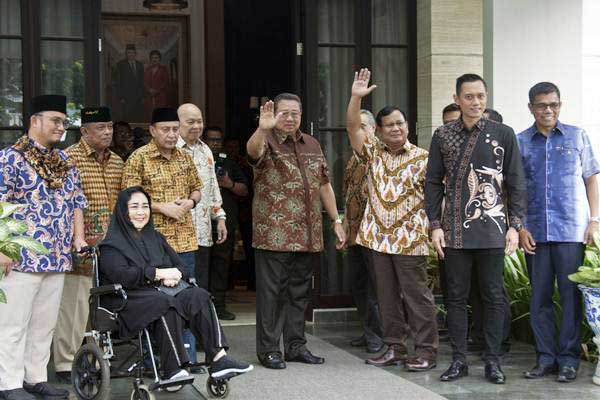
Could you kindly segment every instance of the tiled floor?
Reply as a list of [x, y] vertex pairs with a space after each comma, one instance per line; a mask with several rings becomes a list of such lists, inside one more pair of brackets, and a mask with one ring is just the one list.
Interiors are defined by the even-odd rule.
[[[439, 382], [439, 376], [449, 364], [451, 357], [450, 348], [448, 342], [442, 342], [437, 367], [431, 371], [420, 373], [409, 373], [398, 367], [388, 367], [383, 369], [387, 372], [399, 376], [452, 400], [493, 400], [516, 400], [520, 399], [535, 400], [563, 399], [586, 400], [600, 399], [600, 386], [595, 386], [590, 382], [595, 368], [591, 363], [582, 362], [577, 380], [569, 384], [558, 384], [550, 377], [535, 381], [527, 380], [522, 377], [523, 372], [536, 364], [532, 346], [520, 343], [514, 343], [510, 353], [504, 357], [502, 366], [507, 376], [507, 383], [503, 385], [492, 385], [483, 378], [483, 363], [479, 357], [474, 355], [469, 358], [470, 368], [470, 375], [456, 382], [446, 383]], [[360, 334], [359, 326], [350, 324], [324, 325], [314, 325], [308, 324], [307, 331], [321, 339], [353, 355], [363, 359], [369, 356], [362, 349], [349, 346], [349, 341]], [[228, 293], [228, 308], [238, 317], [233, 321], [222, 321], [226, 333], [240, 325], [253, 325], [255, 321], [255, 293], [238, 290]], [[127, 379], [111, 381], [113, 387], [111, 399], [119, 400], [128, 399], [131, 388], [131, 381]], [[202, 398], [192, 387], [186, 387], [180, 393], [170, 395], [162, 393], [157, 396], [161, 399], [193, 399]], [[206, 375], [198, 377], [197, 381], [203, 386], [206, 379]], [[254, 347], [254, 337], [248, 340], [248, 346]], [[376, 397], [377, 390], [375, 387], [372, 391]], [[339, 374], [345, 374], [342, 369]], [[325, 392], [323, 398], [327, 397]]]
[[[522, 377], [524, 371], [532, 367], [535, 363], [535, 356], [532, 346], [521, 343], [514, 343], [510, 352], [503, 360], [502, 367], [507, 376], [507, 383], [503, 385], [494, 385], [487, 382], [484, 378], [483, 363], [478, 356], [469, 357], [470, 369], [470, 375], [455, 382], [447, 383], [439, 381], [439, 377], [447, 367], [451, 360], [450, 345], [446, 342], [442, 342], [439, 355], [437, 368], [427, 372], [415, 373], [408, 372], [399, 367], [388, 367], [384, 370], [420, 385], [449, 399], [480, 400], [500, 399], [505, 400], [520, 400], [579, 399], [584, 400], [600, 399], [600, 386], [593, 385], [591, 381], [595, 367], [589, 362], [582, 362], [579, 371], [579, 377], [575, 382], [567, 384], [560, 384], [554, 381], [555, 376], [537, 380], [527, 380]], [[371, 356], [361, 350], [349, 346], [349, 341], [361, 333], [357, 326], [340, 325], [334, 326], [309, 326], [309, 331], [316, 336], [334, 345], [362, 358]]]

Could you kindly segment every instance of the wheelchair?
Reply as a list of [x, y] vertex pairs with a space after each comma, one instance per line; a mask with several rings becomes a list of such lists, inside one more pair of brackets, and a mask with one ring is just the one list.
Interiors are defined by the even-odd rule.
[[[160, 378], [149, 332], [145, 328], [139, 332], [136, 338], [122, 339], [118, 338], [117, 314], [124, 308], [127, 301], [127, 294], [121, 284], [99, 285], [98, 261], [98, 247], [88, 247], [80, 252], [91, 258], [93, 273], [93, 282], [89, 297], [91, 330], [85, 333], [85, 343], [77, 352], [72, 363], [71, 380], [77, 398], [83, 400], [110, 400], [110, 379], [127, 378], [134, 378], [130, 400], [155, 400], [154, 392], [166, 390], [170, 392], [179, 391], [184, 385], [193, 384], [194, 375], [167, 380]], [[229, 392], [228, 379], [211, 378], [209, 374], [206, 385], [207, 392], [214, 398], [226, 398]], [[122, 302], [118, 309], [111, 311], [101, 306], [101, 297], [109, 294], [121, 296]], [[198, 363], [189, 366], [199, 368], [202, 373], [206, 373], [206, 363]], [[153, 381], [147, 385], [142, 379], [150, 375]], [[114, 353], [116, 348], [127, 350], [124, 355]], [[147, 364], [151, 364], [151, 371], [147, 371]], [[192, 278], [191, 283], [196, 284]]]

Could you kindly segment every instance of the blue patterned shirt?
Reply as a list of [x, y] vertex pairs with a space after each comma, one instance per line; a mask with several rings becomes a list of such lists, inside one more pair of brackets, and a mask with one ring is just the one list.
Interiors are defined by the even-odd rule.
[[[0, 149], [0, 201], [28, 205], [28, 207], [16, 211], [13, 215], [16, 219], [25, 220], [28, 226], [27, 234], [43, 244], [50, 252], [46, 255], [38, 255], [22, 248], [20, 260], [13, 269], [22, 272], [66, 272], [72, 269], [71, 249], [73, 238], [74, 212], [76, 208], [87, 208], [87, 201], [83, 193], [78, 170], [74, 167], [70, 168], [63, 185], [60, 189], [56, 190], [51, 189], [45, 180], [40, 177], [29, 163], [24, 159], [23, 155], [12, 147]], [[67, 159], [67, 155], [60, 150], [60, 158]], [[43, 151], [49, 151], [36, 143]]]
[[517, 135], [527, 182], [527, 213], [524, 225], [531, 233], [536, 242], [583, 242], [585, 231], [589, 222], [589, 207], [584, 180], [600, 172], [600, 163], [594, 152], [588, 136], [583, 129], [558, 122], [548, 137], [540, 133], [535, 124]]

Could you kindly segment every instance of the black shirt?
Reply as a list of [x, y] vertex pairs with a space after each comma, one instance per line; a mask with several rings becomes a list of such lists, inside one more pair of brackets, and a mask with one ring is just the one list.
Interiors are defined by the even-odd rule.
[[[226, 214], [226, 222], [228, 230], [234, 230], [237, 226], [239, 215], [238, 197], [228, 188], [220, 186], [219, 187], [223, 202], [222, 206]], [[236, 184], [243, 184], [248, 186], [248, 180], [238, 164], [229, 158], [222, 159], [223, 167], [227, 173], [232, 182]], [[215, 162], [219, 156], [218, 154], [214, 154]]]
[[[519, 224], [524, 216], [526, 203], [524, 174], [516, 138], [513, 129], [503, 124], [481, 118], [470, 131], [466, 129], [461, 119], [439, 127], [434, 133], [429, 152], [425, 192], [426, 210], [431, 229], [443, 228], [447, 247], [459, 249], [500, 248], [505, 247], [505, 235], [507, 228], [507, 214], [511, 226]], [[445, 205], [442, 221], [441, 204], [445, 197]]]

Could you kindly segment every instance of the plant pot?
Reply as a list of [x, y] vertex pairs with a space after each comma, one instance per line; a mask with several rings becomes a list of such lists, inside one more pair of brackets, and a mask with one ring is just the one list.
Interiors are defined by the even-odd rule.
[[[600, 288], [592, 288], [581, 284], [577, 285], [583, 294], [583, 296], [585, 307], [586, 319], [595, 336], [593, 339], [600, 353]], [[597, 364], [593, 379], [593, 383], [600, 386], [600, 364]]]

